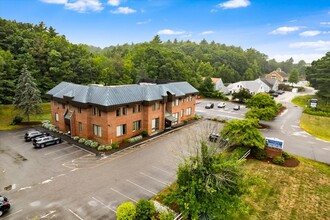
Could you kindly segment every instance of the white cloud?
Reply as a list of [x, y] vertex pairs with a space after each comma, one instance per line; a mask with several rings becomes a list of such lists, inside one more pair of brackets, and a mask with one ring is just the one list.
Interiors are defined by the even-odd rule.
[[182, 35], [187, 33], [184, 31], [176, 31], [169, 29], [165, 29], [158, 31], [157, 34], [162, 35]]
[[115, 6], [119, 6], [121, 2], [119, 1], [121, 0], [108, 0], [108, 5]]
[[129, 14], [134, 13], [137, 11], [128, 7], [119, 7], [115, 10], [112, 10], [111, 13], [116, 14]]
[[98, 0], [71, 0], [73, 1], [67, 0], [41, 0], [42, 2], [52, 4], [62, 4], [64, 5], [66, 9], [72, 10], [80, 12], [85, 12], [90, 10], [93, 11], [99, 11], [103, 10], [102, 3]]
[[215, 13], [219, 11], [216, 9], [211, 9], [210, 11], [211, 13]]
[[230, 9], [235, 8], [246, 7], [250, 5], [250, 1], [248, 0], [230, 0], [225, 2], [224, 2], [217, 5], [219, 7], [225, 9]]
[[307, 37], [311, 37], [316, 36], [322, 33], [321, 31], [316, 30], [313, 30], [309, 31], [305, 31], [299, 34], [300, 36]]
[[84, 12], [89, 10], [94, 11], [99, 11], [103, 10], [102, 3], [101, 4], [99, 0], [78, 0], [74, 1], [68, 2], [65, 4], [65, 8], [72, 10], [74, 10], [80, 12]]
[[66, 4], [68, 0], [41, 0], [42, 2], [52, 4]]
[[135, 24], [142, 25], [147, 24], [151, 22], [151, 19], [149, 19], [145, 21], [140, 21]]
[[320, 22], [321, 25], [330, 25], [330, 22]]
[[289, 46], [292, 48], [308, 48], [318, 50], [330, 50], [330, 41], [324, 41], [320, 40], [318, 41], [303, 42], [299, 42], [291, 43]]
[[315, 60], [317, 60], [324, 56], [324, 54], [278, 54], [269, 57], [272, 59], [274, 58], [275, 60], [279, 62], [288, 60], [289, 59], [292, 57], [293, 58], [295, 63], [297, 63], [301, 60], [303, 60], [308, 63], [310, 63]]
[[288, 33], [296, 31], [300, 29], [302, 27], [294, 26], [289, 27], [287, 26], [282, 26], [284, 27], [280, 27], [276, 29], [269, 33], [271, 34], [278, 35], [276, 34], [284, 35], [288, 34]]
[[207, 35], [214, 34], [214, 31], [210, 31], [212, 30], [208, 31], [201, 32], [201, 35]]

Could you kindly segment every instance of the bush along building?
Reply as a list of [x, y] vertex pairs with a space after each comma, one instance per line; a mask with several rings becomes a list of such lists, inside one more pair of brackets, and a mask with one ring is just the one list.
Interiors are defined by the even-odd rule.
[[171, 126], [182, 123], [186, 120], [193, 118], [195, 114], [195, 103], [198, 92], [193, 86], [186, 82], [175, 82], [164, 84], [154, 84], [146, 83], [127, 85], [111, 86], [89, 85], [80, 85], [66, 82], [62, 82], [48, 92], [47, 95], [51, 100], [51, 105], [52, 123], [60, 130], [64, 132], [70, 132], [72, 136], [77, 136], [88, 139], [94, 140], [103, 144], [111, 144], [115, 142], [121, 142], [126, 139], [139, 135], [144, 131], [150, 135], [155, 134]]

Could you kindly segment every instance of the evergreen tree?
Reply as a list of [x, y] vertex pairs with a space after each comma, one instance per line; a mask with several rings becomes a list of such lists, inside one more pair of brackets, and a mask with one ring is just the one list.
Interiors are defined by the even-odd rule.
[[27, 68], [24, 64], [23, 67], [21, 71], [21, 75], [19, 77], [14, 99], [14, 103], [16, 106], [16, 108], [20, 109], [25, 116], [26, 116], [28, 121], [30, 121], [30, 115], [36, 113], [36, 114], [41, 112], [41, 110], [40, 105], [42, 101], [40, 96], [40, 92], [37, 87], [35, 80]]

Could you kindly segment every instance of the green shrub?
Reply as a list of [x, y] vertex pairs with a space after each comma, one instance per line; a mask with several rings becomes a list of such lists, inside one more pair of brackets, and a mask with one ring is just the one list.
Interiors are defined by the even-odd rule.
[[322, 111], [322, 110], [318, 108], [313, 108], [309, 107], [305, 109], [304, 110], [303, 112], [307, 114], [313, 115], [320, 116], [330, 117], [330, 112], [326, 111]]
[[99, 151], [103, 151], [105, 148], [105, 146], [103, 145], [99, 145], [101, 146], [98, 146], [97, 150]]
[[20, 124], [23, 120], [23, 117], [19, 115], [16, 115], [13, 119], [11, 124], [14, 125]]
[[117, 142], [115, 142], [111, 144], [112, 148], [115, 149], [119, 148], [119, 143]]
[[261, 149], [257, 147], [253, 147], [251, 152], [254, 157], [258, 160], [264, 160], [266, 158], [266, 154], [264, 149]]
[[99, 143], [95, 141], [93, 141], [90, 145], [90, 147], [95, 148], [99, 145]]
[[94, 142], [91, 140], [87, 140], [83, 143], [87, 146], [92, 146], [90, 145]]
[[196, 115], [194, 116], [194, 120], [197, 120], [201, 118], [200, 116]]
[[111, 145], [107, 145], [106, 147], [105, 145], [105, 150], [109, 150], [107, 151], [112, 150], [112, 146]]
[[148, 136], [148, 132], [145, 130], [143, 130], [141, 134], [144, 138], [145, 137]]
[[290, 156], [287, 152], [283, 151], [282, 153], [282, 157], [286, 160], [292, 158], [291, 155]]
[[84, 138], [80, 138], [78, 142], [81, 143], [85, 143], [86, 139]]
[[141, 199], [137, 202], [136, 207], [136, 219], [143, 220], [153, 219], [151, 218], [156, 214], [156, 210], [153, 202], [143, 199]]
[[80, 139], [80, 137], [79, 136], [75, 136], [71, 138], [76, 141]]
[[159, 215], [159, 220], [173, 220], [175, 217], [173, 213], [172, 212], [168, 212], [164, 211], [166, 212], [161, 212]]
[[133, 143], [137, 141], [142, 140], [142, 135], [137, 135], [139, 136], [133, 137], [132, 138], [125, 140], [129, 143]]
[[131, 202], [124, 202], [126, 203], [122, 203], [117, 209], [116, 214], [117, 220], [134, 220], [136, 216], [136, 209], [135, 205]]
[[284, 157], [280, 156], [276, 156], [278, 157], [273, 158], [273, 163], [280, 165], [282, 165], [285, 161]]

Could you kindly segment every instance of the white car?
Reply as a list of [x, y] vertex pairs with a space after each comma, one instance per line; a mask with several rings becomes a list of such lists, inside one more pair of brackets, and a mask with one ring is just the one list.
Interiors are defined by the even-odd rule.
[[225, 102], [221, 102], [216, 106], [219, 108], [225, 108], [226, 104]]

